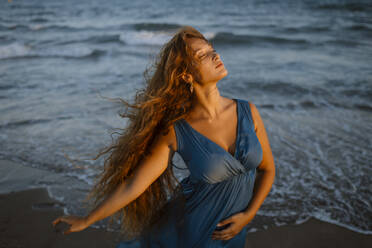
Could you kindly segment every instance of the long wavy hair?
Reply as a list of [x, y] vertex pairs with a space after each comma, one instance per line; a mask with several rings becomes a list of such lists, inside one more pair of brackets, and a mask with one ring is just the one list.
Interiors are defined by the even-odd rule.
[[[189, 88], [190, 84], [181, 77], [186, 73], [191, 74], [196, 82], [201, 78], [196, 66], [197, 62], [194, 58], [192, 49], [185, 40], [189, 38], [200, 38], [210, 43], [199, 31], [190, 26], [182, 26], [174, 35], [161, 49], [151, 67], [145, 69], [143, 75], [145, 79], [146, 86], [136, 92], [133, 105], [119, 97], [118, 99], [124, 106], [124, 112], [119, 115], [123, 118], [128, 118], [128, 126], [121, 131], [111, 145], [101, 150], [94, 159], [98, 159], [103, 154], [109, 155], [104, 159], [104, 167], [87, 198], [88, 200], [94, 199], [93, 207], [97, 206], [101, 201], [110, 194], [121, 184], [130, 177], [143, 158], [149, 155], [149, 148], [157, 135], [166, 135], [174, 122], [181, 118], [185, 117], [191, 108], [191, 101], [192, 93]], [[166, 204], [180, 195], [180, 188], [179, 183], [173, 172], [173, 166], [168, 166], [173, 163], [170, 161], [166, 170], [137, 198], [111, 216], [110, 223], [115, 219], [121, 219], [121, 231], [129, 240], [139, 235], [157, 219], [163, 214]]]

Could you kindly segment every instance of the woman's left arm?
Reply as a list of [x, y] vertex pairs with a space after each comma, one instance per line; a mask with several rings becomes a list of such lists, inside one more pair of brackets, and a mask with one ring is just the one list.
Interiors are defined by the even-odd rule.
[[244, 212], [247, 217], [247, 224], [251, 221], [258, 211], [263, 202], [270, 191], [275, 177], [275, 167], [274, 160], [264, 124], [258, 111], [256, 107], [253, 103], [249, 102], [256, 133], [262, 148], [263, 152], [263, 157], [261, 162], [257, 169], [256, 177], [254, 186], [253, 195], [251, 200], [248, 206]]

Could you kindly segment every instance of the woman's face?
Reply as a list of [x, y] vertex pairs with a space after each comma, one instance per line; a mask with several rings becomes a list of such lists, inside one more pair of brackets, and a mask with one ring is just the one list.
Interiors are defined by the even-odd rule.
[[199, 70], [201, 78], [201, 82], [197, 82], [202, 84], [217, 83], [221, 79], [225, 77], [229, 73], [224, 66], [219, 55], [210, 44], [203, 40], [198, 38], [189, 38], [188, 43], [191, 47], [194, 53], [194, 58], [197, 62], [197, 69]]

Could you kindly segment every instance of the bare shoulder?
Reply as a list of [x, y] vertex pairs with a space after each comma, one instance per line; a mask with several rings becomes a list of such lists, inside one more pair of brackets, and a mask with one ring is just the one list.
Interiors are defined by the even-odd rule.
[[226, 105], [226, 109], [232, 109], [236, 107], [234, 107], [236, 103], [236, 102], [235, 100], [230, 98], [224, 97], [222, 97], [224, 100], [226, 104], [225, 107]]

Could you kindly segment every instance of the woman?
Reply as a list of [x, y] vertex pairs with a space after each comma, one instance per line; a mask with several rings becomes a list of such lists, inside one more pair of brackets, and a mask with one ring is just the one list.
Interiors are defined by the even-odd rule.
[[[52, 223], [65, 222], [71, 225], [65, 233], [81, 231], [97, 221], [112, 215], [116, 217], [121, 213], [122, 229], [127, 238], [116, 247], [244, 247], [247, 225], [252, 220], [271, 188], [275, 175], [274, 161], [264, 125], [257, 109], [253, 103], [240, 99], [231, 99], [221, 96], [216, 84], [228, 74], [219, 55], [208, 40], [197, 30], [187, 25], [179, 29], [172, 39], [163, 47], [155, 64], [155, 70], [151, 77], [146, 77], [147, 87], [135, 96], [135, 104], [132, 105], [121, 99], [124, 104], [132, 108], [132, 112], [121, 115], [130, 119], [129, 125], [114, 144], [99, 154], [109, 153], [100, 180], [94, 187], [88, 198], [95, 198], [95, 209], [85, 217], [71, 216], [61, 216]], [[191, 174], [178, 183], [170, 166], [173, 155], [176, 151], [180, 154]]]

